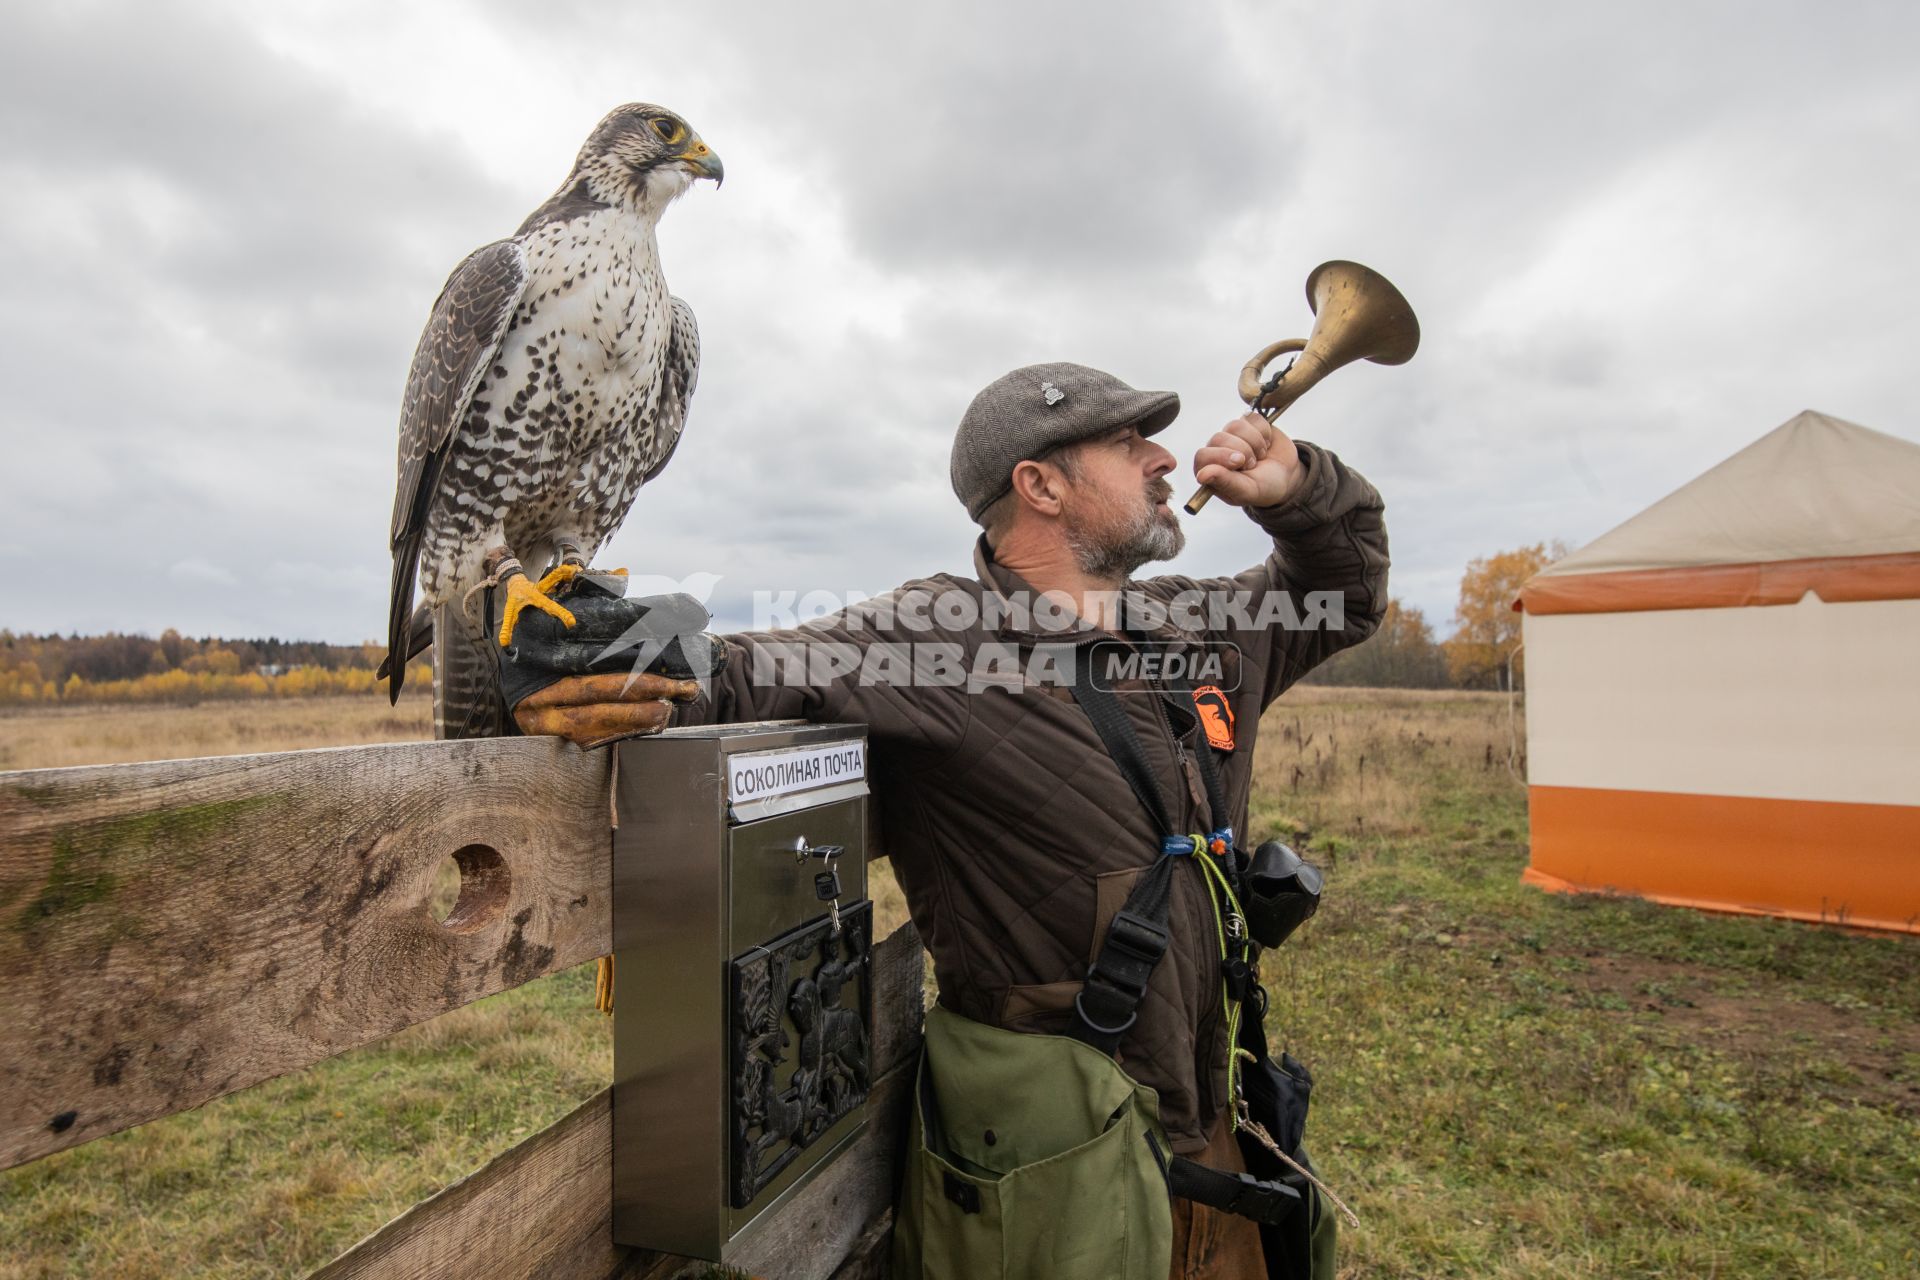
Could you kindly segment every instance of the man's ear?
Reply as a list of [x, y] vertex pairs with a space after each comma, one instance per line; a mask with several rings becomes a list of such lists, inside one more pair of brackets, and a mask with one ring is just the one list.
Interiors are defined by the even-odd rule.
[[1011, 476], [1012, 488], [1023, 504], [1044, 515], [1058, 516], [1062, 508], [1064, 478], [1059, 469], [1051, 465], [1030, 460], [1024, 460], [1016, 464]]

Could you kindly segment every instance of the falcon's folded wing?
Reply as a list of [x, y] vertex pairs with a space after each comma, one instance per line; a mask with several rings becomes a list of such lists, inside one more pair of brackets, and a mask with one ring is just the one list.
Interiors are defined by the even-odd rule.
[[389, 627], [390, 698], [397, 701], [404, 680], [410, 620], [421, 542], [449, 446], [467, 414], [475, 392], [494, 360], [524, 292], [529, 270], [519, 244], [505, 239], [475, 250], [452, 272], [437, 299], [414, 356], [403, 401], [399, 449], [399, 476], [391, 529], [393, 564]]
[[700, 358], [700, 343], [697, 324], [691, 307], [682, 299], [674, 296], [671, 300], [672, 325], [663, 371], [663, 383], [657, 412], [656, 439], [662, 442], [658, 458], [643, 474], [641, 485], [650, 482], [668, 463], [684, 431], [690, 402], [696, 388]]

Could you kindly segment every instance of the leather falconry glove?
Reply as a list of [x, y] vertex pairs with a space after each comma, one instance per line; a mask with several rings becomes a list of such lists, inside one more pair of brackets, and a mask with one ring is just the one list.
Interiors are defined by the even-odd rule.
[[[627, 599], [625, 575], [582, 573], [561, 585], [555, 596], [575, 619], [570, 627], [546, 613], [529, 610], [520, 615], [510, 644], [500, 647], [502, 693], [522, 734], [560, 736], [582, 747], [596, 747], [628, 737], [657, 733], [667, 727], [673, 703], [690, 701], [700, 692], [701, 682], [724, 669], [725, 644], [704, 630], [712, 619], [703, 605], [684, 592]], [[490, 632], [496, 622], [496, 589], [488, 589], [486, 605]]]

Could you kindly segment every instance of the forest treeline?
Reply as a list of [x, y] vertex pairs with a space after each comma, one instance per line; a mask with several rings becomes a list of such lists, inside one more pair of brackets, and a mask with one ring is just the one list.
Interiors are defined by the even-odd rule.
[[[118, 702], [188, 703], [229, 698], [365, 695], [385, 689], [374, 675], [385, 648], [378, 644], [338, 645], [303, 640], [190, 638], [170, 629], [158, 637], [118, 633], [90, 636], [31, 635], [0, 630], [0, 705]], [[427, 664], [415, 663], [411, 672], [421, 693], [431, 686]]]
[[[0, 631], [0, 705], [107, 702], [193, 702], [221, 698], [363, 695], [385, 690], [374, 674], [385, 652], [380, 644], [340, 645], [272, 638], [244, 640], [186, 637], [170, 629], [156, 639], [140, 635], [39, 636]], [[1463, 574], [1452, 634], [1441, 640], [1421, 610], [1391, 599], [1381, 626], [1369, 640], [1334, 656], [1305, 677], [1310, 684], [1383, 687], [1500, 689], [1524, 679], [1523, 657], [1519, 652], [1521, 617], [1510, 607], [1526, 580], [1566, 552], [1560, 544], [1538, 544], [1475, 559]], [[422, 696], [431, 688], [430, 665], [423, 659], [410, 667], [407, 689]]]
[[1370, 639], [1336, 655], [1306, 675], [1305, 683], [1326, 685], [1413, 688], [1503, 689], [1524, 683], [1524, 655], [1520, 652], [1521, 614], [1511, 608], [1526, 580], [1567, 553], [1564, 544], [1537, 544], [1472, 560], [1463, 575], [1451, 635], [1440, 640], [1422, 610], [1391, 599], [1381, 625]]

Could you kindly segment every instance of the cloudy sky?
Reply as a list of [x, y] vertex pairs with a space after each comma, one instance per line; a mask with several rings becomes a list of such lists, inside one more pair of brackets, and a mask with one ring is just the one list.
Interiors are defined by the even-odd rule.
[[[720, 574], [712, 600], [724, 621], [747, 622], [754, 590], [883, 591], [910, 575], [967, 568], [971, 531], [946, 482], [951, 428], [974, 390], [1015, 364], [1071, 358], [1183, 396], [1185, 414], [1163, 439], [1183, 458], [1237, 408], [1233, 376], [1252, 350], [1309, 327], [1301, 282], [1318, 261], [1353, 257], [1390, 275], [1419, 310], [1425, 343], [1409, 366], [1345, 370], [1295, 407], [1282, 425], [1338, 451], [1387, 495], [1395, 592], [1445, 627], [1468, 558], [1537, 540], [1587, 541], [1806, 406], [1920, 439], [1912, 385], [1920, 212], [1920, 12], [1895, 3], [1019, 3], [1011, 4], [167, 3], [8, 5], [0, 27], [0, 234], [11, 249], [0, 321], [0, 549], [16, 576], [0, 624], [18, 630], [135, 630], [365, 640], [384, 627], [398, 395], [420, 326], [444, 276], [470, 248], [507, 234], [556, 187], [595, 120], [629, 99], [664, 103], [687, 117], [726, 161], [725, 188], [703, 184], [668, 212], [660, 236], [670, 286], [698, 311], [706, 356], [686, 442], [600, 562], [663, 575]], [[1182, 570], [1224, 573], [1262, 554], [1252, 527], [1218, 503], [1193, 522]]]

